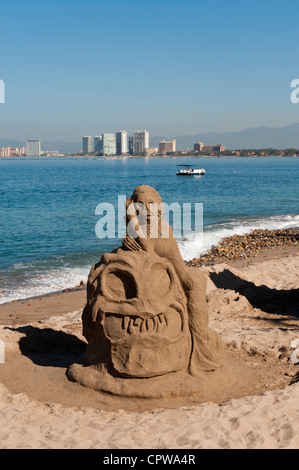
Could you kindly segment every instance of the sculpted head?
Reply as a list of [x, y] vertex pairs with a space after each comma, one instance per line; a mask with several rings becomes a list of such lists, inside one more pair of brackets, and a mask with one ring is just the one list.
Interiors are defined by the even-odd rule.
[[97, 343], [94, 347], [102, 349], [101, 354], [108, 372], [113, 376], [124, 377], [153, 377], [188, 368], [191, 351], [191, 339], [188, 323], [188, 318], [186, 298], [173, 267], [167, 260], [146, 252], [122, 252], [104, 256], [102, 263], [93, 276], [93, 280], [89, 286], [91, 297], [90, 305], [85, 311], [83, 322], [85, 326], [84, 333], [90, 344]]
[[[155, 189], [150, 186], [144, 185], [136, 187], [131, 197], [127, 198], [126, 203], [126, 216], [127, 230], [134, 238], [134, 229], [138, 230], [143, 229], [145, 235], [149, 235], [150, 225], [157, 224], [163, 216], [164, 209], [161, 196], [159, 194]], [[133, 230], [131, 234], [132, 226], [128, 223], [136, 217]]]

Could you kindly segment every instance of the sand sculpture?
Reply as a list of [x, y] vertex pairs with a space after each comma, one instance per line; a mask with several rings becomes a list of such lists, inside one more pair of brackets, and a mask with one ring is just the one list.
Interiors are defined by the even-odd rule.
[[220, 367], [223, 362], [223, 347], [219, 335], [208, 327], [208, 316], [206, 300], [206, 276], [197, 268], [187, 267], [181, 256], [171, 228], [163, 217], [163, 206], [161, 197], [153, 187], [143, 185], [136, 188], [131, 198], [127, 199], [126, 223], [127, 231], [120, 248], [111, 253], [103, 255], [100, 261], [90, 271], [87, 288], [87, 303], [82, 314], [83, 334], [88, 342], [83, 364], [73, 364], [68, 371], [69, 378], [91, 388], [119, 395], [143, 397], [161, 397], [198, 389], [205, 376]]

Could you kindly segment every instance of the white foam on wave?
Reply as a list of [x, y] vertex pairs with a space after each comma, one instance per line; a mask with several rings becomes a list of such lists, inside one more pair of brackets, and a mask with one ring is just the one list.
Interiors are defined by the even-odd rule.
[[47, 294], [54, 292], [60, 291], [67, 288], [72, 288], [78, 285], [82, 280], [86, 283], [90, 267], [84, 268], [69, 268], [53, 269], [43, 273], [36, 273], [32, 272], [25, 277], [16, 282], [16, 286], [12, 289], [11, 286], [5, 286], [0, 288], [0, 304], [14, 300], [19, 300]]
[[[57, 268], [42, 272], [34, 272], [32, 265], [20, 263], [16, 263], [13, 267], [15, 271], [14, 286], [12, 287], [11, 283], [0, 287], [0, 304], [14, 300], [18, 300], [47, 294], [69, 288], [73, 288], [82, 281], [86, 282], [91, 266], [73, 268], [69, 267], [65, 268]], [[283, 229], [299, 226], [299, 215], [286, 215], [256, 219], [234, 220], [229, 222], [205, 227], [203, 234], [193, 233], [184, 240], [178, 240], [178, 245], [183, 258], [187, 260], [198, 257], [202, 254], [206, 253], [212, 246], [217, 244], [224, 238], [235, 234], [242, 235], [256, 229]], [[20, 271], [24, 272], [20, 277]]]
[[299, 215], [285, 215], [281, 216], [274, 216], [266, 218], [259, 218], [240, 220], [234, 220], [230, 222], [214, 225], [204, 227], [203, 233], [192, 233], [187, 239], [178, 241], [178, 245], [182, 256], [185, 260], [196, 258], [205, 253], [224, 238], [235, 234], [239, 235], [243, 235], [257, 229], [268, 229], [270, 230], [285, 229], [299, 226]]

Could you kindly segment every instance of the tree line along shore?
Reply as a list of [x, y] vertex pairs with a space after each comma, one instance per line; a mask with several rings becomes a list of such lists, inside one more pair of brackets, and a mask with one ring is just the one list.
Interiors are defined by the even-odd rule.
[[240, 149], [232, 150], [228, 149], [221, 151], [206, 152], [185, 150], [181, 151], [162, 153], [164, 154], [157, 153], [149, 155], [145, 152], [141, 153], [140, 155], [136, 155], [108, 156], [98, 155], [95, 151], [87, 154], [82, 154], [82, 152], [74, 154], [65, 154], [65, 156], [90, 156], [108, 158], [120, 158], [124, 156], [133, 158], [148, 157], [189, 157], [195, 157], [199, 156], [204, 157], [214, 156], [219, 157], [285, 157], [293, 156], [291, 157], [299, 157], [299, 149], [290, 148], [284, 149], [267, 148], [265, 149]]
[[185, 151], [169, 152], [165, 155], [161, 155], [157, 154], [154, 156], [216, 156], [223, 157], [227, 156], [242, 157], [255, 157], [286, 156], [290, 156], [295, 157], [299, 156], [299, 149], [290, 148], [288, 149], [283, 149], [268, 148], [264, 149], [241, 149], [231, 150], [227, 149], [223, 151], [204, 152], [196, 151]]

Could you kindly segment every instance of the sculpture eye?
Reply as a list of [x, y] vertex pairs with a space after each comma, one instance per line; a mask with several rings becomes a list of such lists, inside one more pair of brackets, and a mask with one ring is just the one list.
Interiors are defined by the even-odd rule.
[[171, 285], [171, 279], [170, 274], [166, 268], [162, 267], [158, 267], [153, 270], [151, 276], [151, 288], [155, 294], [161, 296], [159, 297], [166, 295], [170, 291]]
[[130, 274], [124, 271], [119, 270], [115, 270], [108, 273], [106, 277], [105, 284], [106, 284], [105, 293], [110, 297], [116, 300], [120, 300], [131, 299], [137, 297], [137, 289], [134, 280]]

